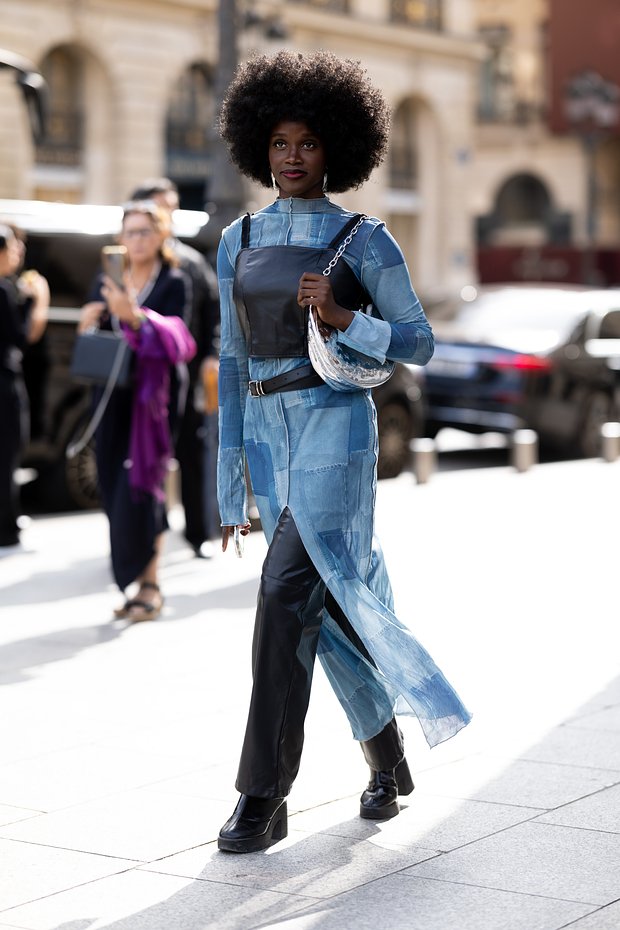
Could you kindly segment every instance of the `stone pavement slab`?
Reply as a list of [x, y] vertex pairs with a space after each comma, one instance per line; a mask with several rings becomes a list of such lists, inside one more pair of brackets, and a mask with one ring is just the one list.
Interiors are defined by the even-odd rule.
[[302, 896], [280, 894], [221, 883], [191, 880], [186, 878], [138, 871], [134, 871], [84, 885], [63, 893], [3, 913], [0, 918], [14, 921], [17, 927], [27, 930], [238, 930], [261, 926], [272, 921], [279, 922], [305, 905], [309, 899]]
[[0, 826], [17, 822], [38, 815], [42, 811], [20, 808], [8, 805], [0, 805]]
[[289, 827], [289, 836], [262, 854], [249, 854], [242, 857], [220, 854], [214, 845], [201, 847], [142, 866], [142, 870], [152, 871], [241, 885], [257, 889], [267, 889], [289, 894], [300, 894], [314, 898], [328, 898], [363, 884], [370, 880], [374, 881], [437, 855], [435, 850], [414, 846], [398, 849], [382, 846], [380, 835], [360, 840], [322, 834], [307, 834]]
[[85, 854], [43, 845], [0, 839], [0, 909], [3, 918], [7, 909], [69, 889], [81, 884], [91, 882], [99, 878], [127, 870], [133, 866], [133, 862], [119, 858]]
[[537, 809], [466, 800], [434, 797], [416, 789], [410, 797], [400, 799], [401, 812], [398, 817], [372, 825], [367, 821], [351, 816], [356, 807], [357, 798], [331, 803], [293, 816], [290, 820], [291, 828], [354, 838], [360, 840], [371, 838], [376, 843], [375, 834], [378, 830], [382, 845], [391, 848], [405, 848], [416, 845], [444, 851], [463, 846], [536, 816], [541, 812]]
[[486, 889], [445, 881], [434, 881], [407, 877], [402, 873], [362, 887], [295, 914], [289, 918], [261, 924], [261, 930], [377, 930], [479, 930], [557, 930], [590, 910], [587, 906], [530, 895], [516, 894], [493, 889]]
[[616, 902], [596, 910], [586, 917], [582, 918], [573, 925], [570, 925], [571, 930], [617, 930], [620, 926], [620, 902]]
[[[620, 783], [608, 789], [594, 794], [575, 802], [565, 805], [538, 818], [539, 822], [544, 822], [613, 834], [620, 835]], [[620, 861], [620, 842], [619, 844], [619, 863]]]
[[512, 827], [491, 837], [487, 837], [467, 846], [447, 853], [407, 870], [404, 874], [541, 896], [594, 905], [607, 904], [620, 898], [620, 844], [618, 836], [533, 821]]
[[118, 749], [97, 745], [84, 745], [39, 756], [35, 765], [30, 758], [7, 764], [0, 769], [0, 795], [6, 803], [46, 811], [51, 811], [81, 803], [123, 790], [152, 784], [167, 777], [187, 771], [189, 763], [182, 758], [177, 760], [172, 756]]
[[531, 761], [519, 759], [514, 760], [498, 758], [489, 753], [475, 756], [436, 768], [424, 770], [416, 776], [417, 785], [424, 793], [453, 797], [468, 798], [501, 804], [511, 804], [532, 808], [547, 809], [557, 807], [619, 782], [618, 771]]
[[540, 466], [521, 476], [505, 468], [437, 474], [423, 487], [407, 476], [379, 484], [377, 522], [400, 614], [429, 649], [475, 715], [471, 727], [431, 751], [414, 720], [400, 718], [416, 786], [397, 819], [379, 825], [358, 818], [359, 796], [368, 772], [321, 669], [317, 667], [306, 731], [306, 749], [290, 801], [289, 839], [264, 853], [239, 858], [215, 852], [215, 836], [235, 803], [234, 780], [247, 709], [253, 613], [265, 539], [252, 533], [243, 560], [219, 554], [207, 563], [194, 559], [173, 530], [163, 562], [166, 609], [157, 623], [131, 627], [109, 619], [119, 597], [109, 582], [106, 521], [97, 513], [35, 519], [25, 535], [35, 552], [0, 559], [0, 697], [11, 712], [0, 712], [0, 855], [17, 874], [18, 906], [0, 909], [0, 925], [31, 930], [268, 930], [471, 930], [617, 930], [620, 865], [618, 823], [620, 690], [616, 547], [609, 544], [608, 528], [620, 519], [620, 465], [590, 461]]
[[178, 852], [215, 839], [222, 824], [230, 814], [230, 804], [180, 796], [163, 795], [154, 790], [143, 789], [117, 794], [34, 818], [1, 828], [1, 837], [109, 856], [148, 861]]
[[595, 712], [578, 716], [568, 721], [570, 725], [577, 729], [584, 730], [593, 730], [616, 734], [620, 733], [620, 700], [613, 706], [603, 708]]
[[546, 735], [544, 740], [522, 750], [521, 759], [536, 762], [551, 762], [560, 765], [568, 765], [620, 772], [620, 741], [610, 736], [609, 731], [581, 729], [567, 724], [553, 729]]

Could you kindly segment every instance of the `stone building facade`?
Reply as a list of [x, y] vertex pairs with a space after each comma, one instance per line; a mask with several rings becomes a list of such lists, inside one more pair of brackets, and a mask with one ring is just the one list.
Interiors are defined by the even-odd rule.
[[620, 238], [620, 123], [606, 129], [570, 123], [566, 116], [569, 79], [584, 71], [600, 71], [603, 77], [620, 85], [617, 49], [620, 38], [620, 13], [614, 0], [525, 0], [474, 0], [474, 15], [478, 37], [487, 49], [482, 67], [474, 145], [476, 156], [472, 172], [472, 211], [476, 216], [479, 243], [489, 246], [529, 246], [616, 247]]
[[[33, 146], [22, 104], [9, 73], [0, 71], [0, 197], [106, 203], [121, 202], [143, 177], [168, 173], [180, 184], [185, 206], [200, 206], [218, 195], [209, 185], [214, 111], [213, 83], [218, 61], [217, 0], [28, 0], [2, 0], [3, 22], [1, 45], [32, 60], [45, 73], [52, 91], [51, 133], [46, 145]], [[372, 79], [382, 87], [394, 114], [390, 156], [362, 190], [338, 198], [342, 203], [384, 217], [403, 246], [419, 291], [428, 295], [457, 289], [474, 277], [473, 221], [471, 187], [479, 63], [484, 52], [474, 37], [474, 0], [262, 0], [239, 2], [242, 26], [239, 35], [239, 57], [288, 46], [304, 51], [322, 48], [362, 61]], [[246, 206], [256, 208], [269, 201], [269, 192], [244, 186]]]

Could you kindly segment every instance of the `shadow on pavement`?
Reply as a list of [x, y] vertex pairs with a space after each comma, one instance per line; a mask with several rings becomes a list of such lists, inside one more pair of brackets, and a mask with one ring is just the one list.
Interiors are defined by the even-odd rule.
[[[352, 930], [357, 927], [406, 927], [415, 930], [503, 926], [552, 928], [611, 927], [620, 902], [620, 873], [617, 868], [618, 824], [614, 821], [612, 798], [606, 818], [602, 795], [620, 786], [620, 751], [617, 747], [620, 724], [620, 679], [616, 679], [533, 745], [507, 758], [504, 769], [486, 778], [483, 767], [493, 756], [484, 754], [441, 764], [430, 770], [438, 780], [444, 775], [445, 796], [456, 801], [454, 813], [416, 835], [409, 845], [428, 849], [429, 856], [418, 856], [413, 867], [378, 868], [362, 847], [381, 827], [355, 818], [332, 825], [291, 845], [242, 856], [214, 852], [214, 842], [203, 845], [208, 862], [199, 877], [163, 901], [101, 926], [101, 930], [169, 930], [174, 927], [192, 930], [303, 928], [318, 930]], [[510, 807], [512, 822], [503, 826], [475, 823], [476, 834], [465, 838], [453, 829], [451, 843], [445, 835], [465, 804]], [[322, 880], [355, 862], [357, 881], [330, 895], [320, 894]], [[477, 787], [459, 779], [459, 767], [483, 762]], [[59, 924], [53, 930], [85, 930], [100, 918], [82, 918]], [[340, 845], [337, 860], [326, 854], [325, 835], [349, 841]], [[167, 875], [165, 859], [150, 863], [149, 874]], [[420, 797], [419, 803], [443, 794], [441, 788]], [[556, 784], [559, 770], [568, 770]], [[447, 838], [440, 844], [437, 830]]]
[[32, 669], [55, 662], [73, 658], [81, 651], [116, 639], [122, 632], [122, 627], [109, 623], [86, 627], [75, 627], [35, 636], [0, 645], [0, 686], [26, 681], [32, 676], [25, 674], [27, 669]]
[[37, 571], [36, 575], [30, 575], [2, 588], [2, 607], [42, 603], [47, 605], [57, 592], [58, 599], [66, 600], [91, 594], [105, 589], [111, 581], [108, 557], [75, 560], [61, 569], [57, 569], [49, 572]]

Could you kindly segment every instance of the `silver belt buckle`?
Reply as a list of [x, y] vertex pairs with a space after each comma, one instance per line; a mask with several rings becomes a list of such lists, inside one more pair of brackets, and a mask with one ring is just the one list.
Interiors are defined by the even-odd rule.
[[249, 381], [249, 389], [250, 395], [256, 397], [265, 396], [265, 393], [263, 389], [262, 381]]

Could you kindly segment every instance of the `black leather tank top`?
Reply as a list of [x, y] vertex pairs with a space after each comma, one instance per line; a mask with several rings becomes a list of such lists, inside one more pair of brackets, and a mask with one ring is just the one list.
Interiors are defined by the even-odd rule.
[[[284, 245], [249, 248], [250, 213], [243, 218], [241, 249], [237, 257], [233, 293], [240, 322], [246, 337], [249, 357], [307, 357], [307, 324], [308, 312], [297, 304], [299, 281], [304, 272], [322, 273], [335, 254], [338, 246], [360, 218], [359, 214], [352, 218], [325, 248]], [[362, 286], [347, 263], [342, 258], [331, 271], [330, 280], [336, 303], [355, 312], [369, 302]]]

